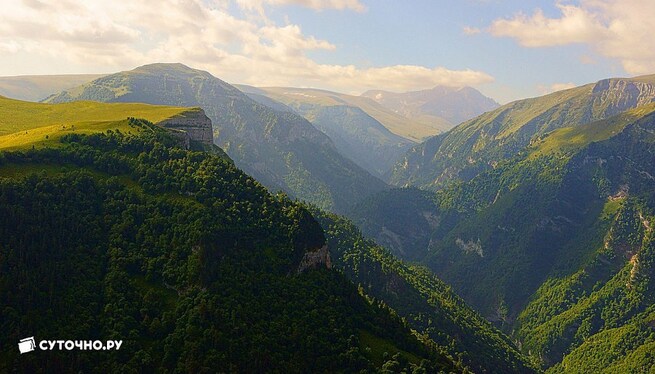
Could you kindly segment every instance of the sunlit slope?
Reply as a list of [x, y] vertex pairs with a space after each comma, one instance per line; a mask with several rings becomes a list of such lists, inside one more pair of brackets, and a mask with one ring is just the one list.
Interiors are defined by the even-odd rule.
[[655, 112], [655, 103], [651, 103], [622, 113], [616, 116], [603, 120], [590, 123], [575, 127], [567, 127], [556, 130], [548, 134], [542, 139], [534, 143], [534, 147], [531, 150], [531, 157], [556, 154], [560, 153], [564, 154], [574, 152], [591, 143], [606, 140], [618, 134], [628, 125], [639, 119]]
[[436, 136], [413, 148], [395, 165], [390, 179], [391, 183], [400, 186], [410, 185], [433, 189], [438, 189], [454, 181], [468, 181], [486, 170], [491, 169], [504, 160], [510, 158], [534, 141], [548, 133], [561, 128], [574, 127], [609, 118], [623, 112], [655, 101], [655, 76], [642, 76], [644, 77], [607, 79], [594, 83], [554, 93], [540, 97], [516, 101], [463, 123], [446, 133]]
[[0, 149], [14, 149], [54, 143], [62, 136], [73, 132], [80, 133], [86, 133], [103, 132], [110, 129], [128, 133], [140, 131], [142, 128], [130, 126], [127, 120], [128, 117], [140, 118], [155, 123], [198, 109], [190, 108], [128, 103], [111, 104], [86, 101], [58, 104], [34, 103], [0, 97]]

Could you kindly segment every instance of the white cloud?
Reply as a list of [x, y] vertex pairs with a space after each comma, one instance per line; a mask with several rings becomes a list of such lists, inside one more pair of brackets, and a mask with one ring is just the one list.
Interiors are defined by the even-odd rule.
[[[0, 49], [5, 55], [0, 62], [0, 72], [12, 69], [11, 56], [34, 56], [33, 60], [56, 61], [60, 69], [71, 65], [87, 67], [86, 71], [106, 72], [126, 69], [153, 62], [181, 62], [193, 67], [204, 69], [229, 82], [259, 85], [284, 85], [309, 86], [354, 92], [374, 88], [401, 90], [428, 88], [438, 84], [454, 86], [477, 85], [493, 81], [492, 77], [482, 72], [467, 70], [451, 70], [441, 67], [431, 68], [407, 65], [363, 68], [352, 65], [326, 65], [309, 58], [307, 52], [316, 50], [333, 51], [337, 47], [328, 41], [304, 34], [301, 27], [295, 24], [277, 25], [263, 15], [254, 17], [248, 9], [242, 14], [230, 14], [227, 0], [216, 0], [212, 3], [202, 0], [117, 0], [110, 2], [99, 0], [9, 0], [10, 4], [0, 15]], [[315, 0], [265, 0], [276, 3], [295, 3], [316, 8], [357, 8], [358, 1], [346, 0], [319, 1]]]
[[580, 64], [581, 63], [585, 65], [592, 65], [597, 63], [597, 62], [595, 58], [589, 55], [584, 54], [579, 57]]
[[577, 85], [571, 82], [567, 82], [569, 83], [556, 83], [549, 85], [540, 85], [536, 88], [540, 93], [544, 95], [549, 93], [575, 88]]
[[368, 88], [384, 87], [388, 89], [399, 91], [407, 90], [410, 87], [416, 87], [431, 88], [437, 85], [452, 86], [474, 86], [483, 83], [488, 83], [493, 82], [493, 78], [487, 74], [481, 72], [469, 70], [461, 70], [455, 71], [440, 67], [431, 69], [419, 66], [405, 65], [398, 65], [381, 68], [356, 69], [354, 73], [356, 80]]
[[468, 26], [464, 26], [462, 30], [465, 35], [475, 35], [481, 33], [481, 30], [478, 28]]
[[528, 47], [540, 47], [590, 42], [603, 37], [605, 29], [598, 19], [596, 14], [590, 12], [584, 8], [571, 5], [557, 4], [562, 14], [561, 18], [547, 18], [539, 8], [531, 17], [520, 13], [510, 19], [500, 19], [493, 22], [490, 28], [491, 35], [502, 37], [512, 37], [517, 39], [521, 45]]
[[551, 85], [551, 90], [554, 91], [559, 91], [575, 88], [577, 85], [571, 82], [567, 82], [569, 83], [556, 83]]
[[0, 53], [14, 54], [20, 51], [21, 50], [21, 46], [17, 43], [14, 41], [2, 41], [4, 42], [0, 42]]
[[366, 7], [358, 0], [237, 0], [240, 6], [250, 10], [254, 10], [263, 11], [263, 4], [278, 5], [297, 5], [317, 10], [330, 9], [343, 10], [350, 9], [358, 12], [362, 12], [366, 10]]
[[556, 5], [561, 13], [559, 17], [553, 18], [546, 17], [541, 10], [537, 10], [530, 16], [519, 14], [507, 19], [500, 19], [493, 22], [488, 31], [494, 36], [515, 38], [521, 45], [528, 47], [543, 47], [581, 43], [590, 45], [601, 55], [619, 60], [629, 74], [643, 74], [655, 72], [655, 40], [652, 36], [655, 28], [655, 1], [649, 0], [583, 0], [577, 5], [568, 5], [558, 2]]

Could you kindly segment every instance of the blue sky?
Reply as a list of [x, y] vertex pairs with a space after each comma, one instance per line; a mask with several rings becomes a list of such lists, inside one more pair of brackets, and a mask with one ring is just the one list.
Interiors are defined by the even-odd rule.
[[620, 61], [604, 58], [587, 45], [580, 43], [536, 49], [522, 47], [512, 39], [494, 37], [487, 33], [467, 35], [463, 31], [465, 27], [486, 28], [496, 19], [511, 16], [519, 12], [531, 14], [539, 7], [545, 14], [556, 18], [560, 13], [554, 1], [478, 0], [455, 1], [439, 0], [417, 0], [407, 1], [380, 0], [366, 2], [367, 12], [317, 11], [300, 7], [269, 7], [270, 16], [280, 23], [286, 19], [300, 23], [304, 32], [329, 41], [337, 46], [336, 51], [318, 51], [309, 53], [313, 57], [326, 63], [367, 65], [378, 66], [402, 64], [414, 64], [426, 66], [442, 66], [452, 69], [466, 68], [486, 72], [495, 78], [495, 82], [476, 87], [501, 102], [521, 97], [542, 95], [553, 85], [571, 83], [580, 85], [612, 76], [624, 76], [629, 75], [622, 67]]
[[612, 77], [655, 73], [655, 46], [650, 33], [655, 27], [655, 2], [648, 0], [521, 1], [509, 0], [174, 0], [115, 1], [86, 0], [10, 0], [0, 18], [0, 75], [82, 73], [105, 73], [128, 69], [150, 62], [180, 62], [209, 71], [231, 83], [316, 87], [356, 94], [372, 88], [401, 91], [429, 88], [438, 84], [456, 86], [471, 85], [501, 103]]

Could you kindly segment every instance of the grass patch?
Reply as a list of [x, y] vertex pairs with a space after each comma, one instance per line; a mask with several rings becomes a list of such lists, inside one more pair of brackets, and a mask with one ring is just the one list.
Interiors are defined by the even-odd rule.
[[530, 157], [532, 159], [545, 155], [552, 155], [558, 153], [568, 153], [579, 149], [593, 142], [599, 142], [610, 138], [618, 134], [627, 126], [640, 118], [655, 112], [655, 104], [649, 104], [625, 112], [619, 115], [604, 120], [598, 121], [575, 127], [569, 127], [558, 129], [552, 132], [536, 145], [535, 149], [531, 152]]
[[0, 149], [7, 150], [23, 149], [33, 147], [57, 146], [60, 137], [71, 132], [86, 134], [116, 130], [127, 133], [136, 133], [143, 130], [128, 123], [127, 118], [132, 117], [144, 119], [153, 123], [157, 123], [170, 118], [182, 115], [191, 110], [199, 110], [181, 107], [159, 106], [136, 103], [102, 103], [86, 101], [58, 104], [34, 103], [0, 97]]

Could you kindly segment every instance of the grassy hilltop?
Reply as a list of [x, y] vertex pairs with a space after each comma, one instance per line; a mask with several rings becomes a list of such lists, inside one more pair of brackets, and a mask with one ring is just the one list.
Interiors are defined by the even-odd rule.
[[132, 117], [144, 119], [156, 124], [164, 120], [192, 111], [200, 110], [196, 108], [191, 108], [130, 103], [102, 103], [86, 101], [58, 104], [34, 103], [11, 99], [0, 96], [0, 149], [9, 150], [29, 148], [33, 146], [51, 146], [57, 144], [61, 136], [72, 133], [88, 134], [116, 130], [127, 133], [136, 133], [144, 129], [128, 125], [127, 117]]

